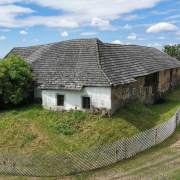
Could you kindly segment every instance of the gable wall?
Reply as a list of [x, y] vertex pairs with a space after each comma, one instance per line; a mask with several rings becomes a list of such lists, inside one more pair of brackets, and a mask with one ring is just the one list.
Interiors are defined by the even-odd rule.
[[[111, 108], [111, 87], [86, 87], [81, 90], [82, 91], [63, 90], [43, 90], [42, 93], [42, 97], [43, 107], [47, 109], [58, 110], [60, 111], [65, 110], [75, 110], [75, 109], [84, 111], [88, 111], [92, 112], [96, 110], [96, 113], [100, 112], [104, 109], [108, 110], [108, 112]], [[82, 98], [83, 96], [87, 96], [90, 97], [91, 103], [91, 108], [89, 109], [83, 109], [82, 106]], [[64, 106], [57, 106], [57, 94], [62, 95], [64, 95]]]

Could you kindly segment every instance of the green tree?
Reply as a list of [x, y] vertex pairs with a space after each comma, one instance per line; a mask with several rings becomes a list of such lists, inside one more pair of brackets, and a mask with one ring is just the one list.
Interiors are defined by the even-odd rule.
[[18, 104], [23, 101], [23, 99], [27, 98], [29, 96], [31, 87], [31, 82], [34, 76], [34, 75], [31, 71], [31, 67], [29, 63], [24, 60], [20, 58], [20, 56], [9, 55], [7, 58], [8, 59], [4, 59], [0, 60], [0, 99], [2, 99], [5, 104], [9, 104], [10, 103], [14, 104]]
[[171, 56], [176, 58], [176, 59], [180, 60], [180, 44], [176, 44], [178, 45], [165, 45], [162, 50], [164, 52]]

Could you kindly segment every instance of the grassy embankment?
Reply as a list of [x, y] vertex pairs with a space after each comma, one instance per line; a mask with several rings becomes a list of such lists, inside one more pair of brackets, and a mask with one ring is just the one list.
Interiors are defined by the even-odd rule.
[[[62, 113], [49, 111], [42, 109], [40, 104], [33, 104], [26, 107], [0, 112], [0, 153], [29, 154], [37, 153], [42, 154], [65, 152], [82, 149], [93, 147], [105, 143], [107, 143], [128, 137], [162, 123], [173, 116], [180, 104], [180, 87], [170, 94], [166, 96], [167, 102], [163, 104], [159, 104], [148, 106], [141, 105], [137, 102], [130, 103], [120, 110], [111, 118], [101, 118], [100, 116], [78, 112], [66, 112]], [[168, 176], [168, 179], [180, 178], [180, 173], [178, 165], [180, 155], [180, 151], [174, 146], [172, 150], [171, 146], [175, 143], [176, 144], [180, 138], [180, 125], [173, 135], [161, 144], [138, 155], [133, 158], [119, 162], [116, 164], [97, 171], [92, 171], [74, 176], [67, 177], [67, 179], [88, 179], [94, 176], [98, 176], [104, 178], [110, 174], [111, 177], [115, 176], [118, 178], [117, 172], [120, 179], [145, 179], [154, 177], [161, 178], [164, 174]], [[10, 176], [1, 175], [2, 178], [11, 179]], [[32, 178], [18, 177], [14, 179], [30, 179]], [[40, 179], [52, 179], [50, 178], [37, 178]], [[170, 161], [170, 165], [166, 164]]]
[[74, 112], [56, 112], [43, 109], [40, 104], [34, 104], [24, 107], [0, 112], [0, 153], [27, 154], [44, 154], [67, 152], [84, 149], [119, 140], [133, 135], [162, 123], [172, 117], [180, 104], [180, 88], [178, 88], [169, 95], [167, 97], [168, 103], [149, 106], [144, 106], [137, 102], [133, 102], [128, 104], [122, 108], [113, 116], [109, 118], [103, 118], [99, 115], [95, 115], [76, 111]]

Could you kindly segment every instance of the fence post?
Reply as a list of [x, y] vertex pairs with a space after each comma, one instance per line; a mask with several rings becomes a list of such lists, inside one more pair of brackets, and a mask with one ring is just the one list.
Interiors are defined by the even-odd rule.
[[68, 154], [68, 165], [69, 175], [71, 173], [70, 162], [71, 164], [70, 154]]
[[178, 113], [176, 113], [176, 128], [178, 124], [179, 117]]
[[122, 159], [126, 159], [127, 155], [127, 150], [126, 143], [126, 139], [123, 140], [124, 152], [124, 158]]
[[117, 146], [115, 146], [115, 162], [117, 162], [117, 157], [118, 151], [117, 150]]
[[155, 146], [157, 143], [157, 127], [155, 130], [154, 143]]

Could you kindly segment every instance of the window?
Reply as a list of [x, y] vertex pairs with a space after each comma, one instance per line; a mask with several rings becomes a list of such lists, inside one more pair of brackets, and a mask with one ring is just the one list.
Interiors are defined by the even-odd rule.
[[146, 75], [145, 78], [145, 86], [149, 86], [152, 85], [153, 81], [153, 74], [149, 74], [151, 75]]
[[176, 68], [176, 74], [178, 72], [178, 68]]
[[90, 109], [90, 97], [82, 97], [82, 105], [84, 109]]
[[57, 106], [64, 106], [64, 95], [57, 95]]

